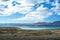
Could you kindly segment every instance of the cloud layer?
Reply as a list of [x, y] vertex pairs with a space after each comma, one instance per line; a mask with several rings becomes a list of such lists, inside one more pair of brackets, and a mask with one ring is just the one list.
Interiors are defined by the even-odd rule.
[[[2, 0], [0, 0], [0, 16], [8, 16], [14, 14], [14, 13], [19, 12], [20, 14], [24, 14], [25, 16], [21, 18], [11, 19], [10, 20], [20, 20], [20, 21], [23, 20], [23, 21], [34, 21], [35, 22], [43, 21], [44, 19], [50, 17], [51, 15], [53, 15], [54, 12], [55, 14], [60, 15], [60, 8], [59, 7], [60, 7], [60, 4], [58, 3], [58, 0], [52, 1], [51, 0], [7, 0], [7, 1], [4, 0], [2, 1]], [[47, 5], [47, 6], [44, 6], [44, 5]], [[51, 7], [48, 6], [51, 5]], [[54, 7], [52, 7], [53, 5]], [[43, 5], [43, 4], [45, 4]], [[50, 8], [50, 9], [49, 9]]]

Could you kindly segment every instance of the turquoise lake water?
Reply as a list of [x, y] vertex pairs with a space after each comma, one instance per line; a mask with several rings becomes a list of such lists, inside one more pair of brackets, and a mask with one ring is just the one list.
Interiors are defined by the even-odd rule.
[[51, 29], [60, 29], [60, 26], [20, 26], [16, 25], [18, 26], [14, 25], [16, 26], [12, 25], [0, 25], [0, 27], [16, 27], [21, 29], [32, 30], [40, 30]]
[[51, 29], [60, 29], [60, 26], [20, 26], [19, 28], [23, 29], [32, 30], [40, 30]]

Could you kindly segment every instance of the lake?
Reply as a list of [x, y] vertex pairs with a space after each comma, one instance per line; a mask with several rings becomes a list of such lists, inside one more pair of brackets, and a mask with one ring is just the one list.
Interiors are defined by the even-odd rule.
[[17, 26], [22, 29], [33, 30], [40, 30], [51, 29], [59, 29], [60, 27], [60, 26]]
[[12, 25], [0, 25], [0, 27], [16, 27], [21, 29], [32, 30], [40, 30], [51, 29], [60, 29], [60, 26], [22, 26], [14, 25], [16, 26]]

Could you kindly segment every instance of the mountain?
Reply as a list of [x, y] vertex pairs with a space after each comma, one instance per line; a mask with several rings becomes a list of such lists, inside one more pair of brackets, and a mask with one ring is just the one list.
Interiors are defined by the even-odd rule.
[[56, 21], [54, 22], [52, 23], [59, 23], [60, 25], [60, 21]]
[[51, 23], [43, 22], [38, 22], [34, 24], [36, 25], [40, 25], [44, 26], [45, 25], [50, 26], [48, 25], [55, 26], [59, 26], [60, 25], [60, 21], [55, 21]]
[[60, 25], [60, 21], [56, 21], [51, 24], [55, 25]]
[[1, 27], [1, 25], [4, 26], [60, 26], [60, 21], [55, 21], [51, 23], [46, 22], [42, 22], [32, 23], [10, 23], [4, 24], [0, 24]]

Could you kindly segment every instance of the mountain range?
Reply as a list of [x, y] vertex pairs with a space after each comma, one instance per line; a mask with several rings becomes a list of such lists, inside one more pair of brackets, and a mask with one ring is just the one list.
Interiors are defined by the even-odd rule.
[[8, 23], [0, 24], [1, 25], [9, 25], [20, 26], [60, 26], [60, 21], [53, 21], [55, 22], [50, 23], [52, 22], [47, 23], [49, 22], [43, 22], [31, 23]]
[[39, 22], [34, 24], [39, 25], [45, 25], [49, 26], [50, 25], [55, 26], [53, 25], [58, 26], [60, 25], [60, 21], [55, 21], [51, 23], [45, 22]]

